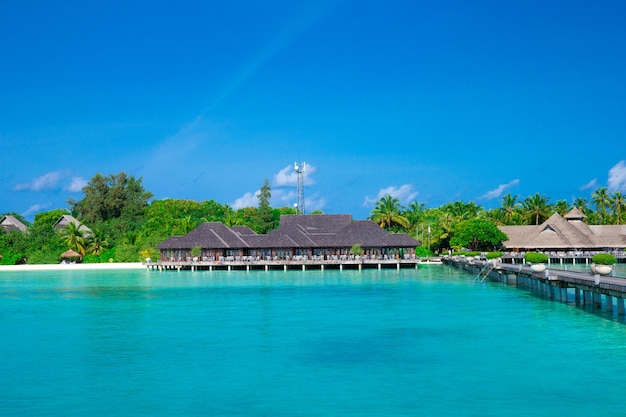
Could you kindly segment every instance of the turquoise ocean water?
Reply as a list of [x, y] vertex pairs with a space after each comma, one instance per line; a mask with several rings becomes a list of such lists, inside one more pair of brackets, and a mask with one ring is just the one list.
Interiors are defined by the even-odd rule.
[[96, 271], [0, 273], [0, 416], [365, 416], [626, 416], [623, 394], [626, 387], [626, 323], [613, 317], [589, 313], [578, 307], [541, 299], [527, 292], [495, 283], [475, 283], [471, 275], [444, 265], [430, 265], [417, 270], [248, 272]]

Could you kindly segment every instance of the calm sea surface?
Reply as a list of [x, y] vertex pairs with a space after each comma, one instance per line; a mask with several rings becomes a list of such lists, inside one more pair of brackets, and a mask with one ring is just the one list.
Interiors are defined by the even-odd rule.
[[586, 312], [580, 308], [539, 298], [525, 291], [495, 283], [477, 283], [466, 273], [444, 265], [431, 265], [417, 270], [248, 272], [208, 272], [142, 271], [0, 272], [0, 416], [279, 416], [604, 416], [626, 416], [626, 324], [616, 318]]

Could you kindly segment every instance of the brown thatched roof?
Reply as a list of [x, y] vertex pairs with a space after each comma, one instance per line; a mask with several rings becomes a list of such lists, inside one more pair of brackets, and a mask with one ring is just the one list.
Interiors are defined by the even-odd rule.
[[557, 212], [540, 225], [528, 226], [500, 226], [500, 230], [508, 235], [508, 241], [502, 243], [509, 249], [587, 249], [626, 248], [626, 227], [620, 226], [589, 226], [583, 221], [584, 215], [578, 209], [574, 209], [563, 218]]
[[262, 249], [297, 248], [301, 249], [312, 248], [349, 248], [358, 243], [367, 248], [406, 248], [418, 246], [419, 242], [405, 234], [389, 234], [370, 220], [352, 221], [351, 215], [285, 215], [281, 216], [279, 227], [265, 235], [258, 235], [248, 228], [236, 226], [230, 228], [220, 223], [204, 223], [186, 235], [171, 238], [157, 245], [157, 249], [187, 249], [197, 246], [207, 249]]
[[15, 217], [11, 215], [4, 215], [0, 220], [0, 229], [5, 230], [7, 233], [16, 230], [23, 232], [27, 230], [27, 227], [20, 221]]
[[79, 253], [71, 249], [70, 249], [65, 252], [61, 254], [61, 258], [78, 258], [82, 259], [82, 255]]

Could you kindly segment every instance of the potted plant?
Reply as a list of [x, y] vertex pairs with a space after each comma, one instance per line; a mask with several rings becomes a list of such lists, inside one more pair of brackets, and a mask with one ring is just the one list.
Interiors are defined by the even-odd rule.
[[524, 259], [531, 264], [531, 269], [535, 272], [542, 272], [546, 269], [545, 262], [548, 260], [548, 256], [543, 253], [539, 252], [529, 252], [524, 255]]
[[489, 252], [485, 255], [488, 261], [491, 265], [495, 266], [498, 264], [503, 253], [499, 251], [492, 251], [494, 252]]
[[615, 264], [616, 260], [615, 256], [611, 254], [607, 253], [600, 253], [592, 256], [592, 262], [590, 266], [592, 273], [596, 274], [604, 275], [608, 275], [611, 273], [613, 265]]

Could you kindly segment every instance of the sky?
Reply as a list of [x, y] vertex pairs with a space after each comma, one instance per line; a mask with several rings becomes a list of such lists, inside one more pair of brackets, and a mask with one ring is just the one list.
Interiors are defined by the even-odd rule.
[[540, 192], [552, 202], [588, 198], [599, 186], [626, 193], [626, 1], [418, 1], [283, 0], [181, 1], [24, 1], [0, 0], [0, 213], [17, 212], [30, 219], [38, 212], [67, 207], [67, 199], [81, 200], [81, 190], [94, 175], [125, 173], [142, 179], [143, 187], [157, 199], [213, 200], [236, 208], [259, 205], [255, 195], [267, 179], [271, 185], [273, 207], [292, 206], [297, 201], [294, 162], [306, 163], [304, 178], [305, 210], [352, 214], [355, 219], [367, 219], [376, 202], [387, 193], [407, 205], [416, 200], [428, 209], [459, 200], [495, 209], [508, 192], [522, 199]]

